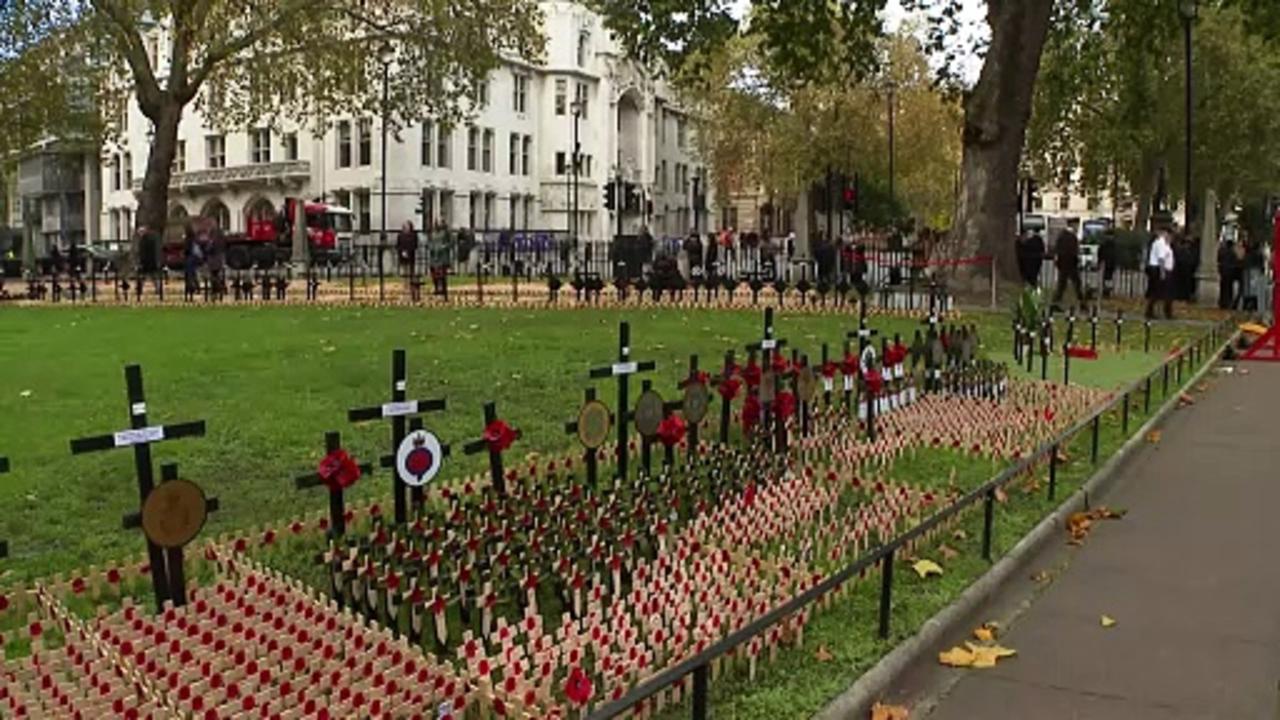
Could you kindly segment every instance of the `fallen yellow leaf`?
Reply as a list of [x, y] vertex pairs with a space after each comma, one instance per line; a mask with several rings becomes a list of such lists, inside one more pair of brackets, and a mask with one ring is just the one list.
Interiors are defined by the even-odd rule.
[[939, 663], [952, 667], [969, 667], [973, 665], [975, 658], [974, 653], [966, 648], [958, 647], [954, 647], [950, 650], [939, 653]]
[[1152, 430], [1147, 434], [1146, 438], [1146, 442], [1150, 444], [1159, 444], [1161, 440], [1162, 436], [1162, 432], [1159, 430]]
[[909, 720], [909, 712], [906, 707], [898, 705], [889, 705], [876, 702], [871, 709], [870, 720]]
[[944, 560], [949, 560], [953, 559], [959, 555], [959, 552], [951, 548], [945, 544], [941, 544], [938, 549]]
[[1046, 583], [1052, 580], [1052, 576], [1047, 570], [1041, 570], [1031, 576], [1031, 581], [1038, 583]]
[[1001, 487], [996, 487], [994, 491], [994, 497], [997, 502], [1002, 504], [1008, 502], [1008, 496], [1006, 491]]
[[952, 535], [953, 539], [960, 541], [967, 540], [967, 533], [964, 529], [960, 528], [955, 530]]
[[828, 650], [825, 645], [819, 645], [815, 653], [815, 659], [819, 662], [825, 663], [831, 661], [835, 658]]
[[974, 629], [973, 634], [978, 641], [990, 643], [989, 642], [994, 642], [996, 630], [994, 625], [988, 623]]
[[1100, 619], [1101, 626], [1104, 628], [1109, 628], [1113, 627], [1118, 623], [1115, 619], [1107, 615], [1102, 615]]
[[1017, 651], [999, 645], [987, 646], [979, 646], [969, 642], [965, 642], [966, 647], [973, 657], [970, 667], [982, 669], [994, 667], [1000, 659], [1015, 656]]
[[943, 568], [934, 561], [926, 559], [920, 559], [911, 566], [921, 578], [927, 578], [932, 575], [942, 576], [943, 572]]

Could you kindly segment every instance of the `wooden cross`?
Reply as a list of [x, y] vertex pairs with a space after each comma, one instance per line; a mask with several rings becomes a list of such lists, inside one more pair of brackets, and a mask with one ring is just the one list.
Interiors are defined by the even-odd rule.
[[592, 380], [613, 377], [617, 379], [618, 395], [618, 428], [617, 469], [619, 478], [626, 479], [628, 470], [628, 430], [630, 415], [627, 409], [629, 405], [629, 379], [631, 375], [655, 370], [657, 366], [653, 361], [631, 361], [630, 332], [629, 323], [624, 321], [619, 325], [619, 344], [618, 361], [611, 365], [590, 370], [589, 376]]
[[[406, 435], [407, 419], [428, 412], [446, 410], [446, 399], [407, 400], [407, 387], [406, 352], [402, 349], [395, 349], [393, 353], [392, 380], [392, 397], [390, 402], [381, 405], [349, 410], [348, 421], [357, 422], [390, 418], [392, 422], [390, 453], [392, 461], [389, 466], [384, 460], [383, 467], [393, 467], [395, 454]], [[408, 518], [408, 501], [406, 485], [394, 471], [392, 477], [396, 523], [405, 524]], [[415, 489], [415, 502], [421, 499], [421, 489]]]
[[[697, 354], [691, 354], [689, 362], [689, 375], [677, 385], [679, 389], [684, 390], [691, 385], [700, 383], [699, 370], [699, 359]], [[699, 423], [689, 422], [687, 429], [688, 454], [689, 458], [695, 457], [698, 451]]]
[[[343, 488], [330, 489], [329, 497], [330, 519], [328, 536], [335, 539], [340, 539], [345, 533], [345, 505]], [[326, 479], [317, 472], [295, 477], [295, 487], [300, 490], [326, 485]], [[341, 448], [341, 437], [339, 432], [331, 431], [325, 434], [325, 457]], [[362, 475], [366, 475], [372, 473], [372, 466], [366, 463], [357, 465]]]
[[[134, 453], [135, 471], [139, 493], [139, 506], [145, 503], [154, 488], [154, 479], [150, 445], [160, 442], [204, 435], [206, 428], [203, 420], [167, 425], [148, 426], [147, 421], [147, 405], [144, 394], [142, 370], [137, 364], [125, 367], [125, 375], [130, 424], [130, 429], [102, 435], [71, 440], [70, 448], [73, 455], [131, 447]], [[162, 549], [148, 538], [147, 542], [153, 585], [158, 611], [162, 609], [165, 600], [170, 599], [170, 583], [165, 574], [166, 557]]]
[[[499, 497], [506, 497], [506, 493], [502, 450], [494, 447], [485, 436], [467, 443], [464, 447], [464, 454], [472, 455], [488, 449], [489, 455], [489, 464], [492, 484]], [[500, 421], [496, 412], [496, 403], [491, 401], [485, 404], [483, 410], [486, 435], [493, 424]], [[520, 437], [519, 430], [514, 430], [516, 440]]]
[[[153, 578], [160, 576], [165, 578], [168, 584], [166, 596], [162, 598], [158, 593], [156, 598], [158, 608], [162, 608], [166, 598], [176, 607], [181, 607], [187, 604], [184, 565], [184, 556], [182, 545], [163, 549], [163, 562], [159, 569], [153, 565], [152, 570]], [[128, 529], [137, 529], [143, 527], [143, 514], [141, 510], [123, 516], [123, 528]], [[173, 463], [161, 465], [161, 485], [177, 480], [177, 465]], [[218, 498], [206, 498], [204, 510], [205, 514], [217, 511], [219, 507]], [[148, 537], [148, 545], [154, 544]]]
[[[722, 395], [720, 422], [720, 444], [727, 444], [729, 440], [729, 434], [732, 416], [732, 401], [726, 397]], [[713, 381], [716, 386], [733, 379], [734, 351], [726, 351], [723, 368], [720, 375]]]
[[[0, 474], [4, 474], [10, 472], [10, 464], [7, 457], [0, 456]], [[0, 539], [0, 560], [8, 557], [9, 550], [7, 541]]]

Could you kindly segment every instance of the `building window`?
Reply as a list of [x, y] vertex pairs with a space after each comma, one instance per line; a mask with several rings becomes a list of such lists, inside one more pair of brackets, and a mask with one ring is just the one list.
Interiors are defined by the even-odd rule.
[[453, 223], [454, 197], [453, 191], [449, 190], [442, 190], [440, 196], [439, 220], [442, 225], [446, 227], [451, 227]]
[[473, 171], [477, 170], [478, 160], [479, 130], [476, 127], [472, 126], [468, 128], [467, 143], [467, 169]]
[[1058, 206], [1060, 211], [1065, 211], [1069, 210], [1070, 206], [1070, 196], [1066, 193], [1060, 194]]
[[530, 196], [525, 196], [523, 204], [523, 216], [522, 229], [528, 230], [531, 225], [531, 220], [533, 212], [534, 198], [531, 194]]
[[420, 157], [420, 162], [422, 166], [428, 167], [432, 165], [433, 137], [433, 124], [429, 121], [424, 121], [421, 128]]
[[527, 113], [528, 86], [529, 80], [528, 76], [516, 73], [513, 77], [513, 110], [518, 113]]
[[568, 165], [566, 152], [561, 151], [556, 153], [555, 158], [555, 174], [560, 176], [567, 174]]
[[509, 135], [509, 174], [516, 175], [520, 174], [520, 156], [521, 138], [519, 134], [513, 133]]
[[587, 154], [579, 154], [578, 163], [578, 173], [580, 177], [590, 178], [592, 175], [592, 156]]
[[368, 119], [361, 119], [359, 122], [359, 166], [366, 166], [371, 165], [372, 161], [372, 120]]
[[1089, 212], [1095, 212], [1099, 209], [1101, 202], [1100, 198], [1097, 196], [1089, 196], [1088, 201], [1087, 208]]
[[222, 168], [226, 167], [225, 143], [225, 137], [221, 135], [212, 135], [206, 137], [206, 163], [207, 167], [213, 169]]
[[490, 230], [494, 223], [494, 209], [496, 196], [492, 193], [488, 193], [484, 195], [483, 202], [484, 202], [483, 209], [484, 214], [483, 219], [483, 226], [485, 231]]
[[431, 189], [426, 189], [422, 191], [421, 201], [422, 227], [424, 231], [430, 231], [435, 225], [435, 202], [436, 192]]
[[659, 189], [664, 192], [669, 188], [668, 179], [668, 161], [664, 159], [661, 162], [659, 166], [659, 172], [657, 182]]
[[687, 132], [685, 119], [681, 117], [676, 117], [675, 121], [676, 123], [677, 146], [682, 149], [685, 147], [687, 138], [686, 135]]
[[131, 153], [126, 152], [123, 157], [124, 189], [131, 189], [133, 182], [133, 170]]
[[111, 189], [117, 191], [122, 189], [123, 175], [123, 164], [121, 156], [117, 154], [112, 158], [111, 169], [112, 174]]
[[451, 154], [450, 149], [452, 134], [452, 130], [449, 126], [441, 125], [438, 129], [437, 135], [436, 154], [437, 167], [446, 168], [451, 167]]
[[271, 131], [267, 128], [259, 128], [250, 131], [251, 149], [251, 162], [255, 164], [271, 163]]
[[352, 166], [352, 129], [350, 121], [339, 121], [337, 128], [337, 155], [338, 161], [337, 166], [340, 168], [347, 168]]
[[533, 140], [531, 136], [524, 136], [522, 144], [522, 174], [526, 176], [531, 175], [531, 164], [532, 144]]
[[482, 109], [487, 108], [489, 104], [489, 81], [487, 78], [480, 81], [476, 90], [476, 109]]
[[658, 106], [656, 114], [657, 133], [660, 145], [665, 145], [667, 141], [667, 121], [665, 108]]
[[468, 227], [474, 230], [479, 228], [479, 215], [481, 203], [481, 195], [477, 192], [473, 192], [468, 196], [469, 204], [469, 222]]
[[587, 63], [591, 36], [589, 32], [584, 30], [579, 33], [576, 58], [578, 67], [585, 67]]
[[171, 173], [176, 174], [180, 174], [185, 172], [186, 168], [185, 160], [186, 150], [184, 140], [178, 140], [174, 156]]
[[367, 234], [371, 232], [371, 209], [372, 205], [370, 189], [357, 189], [354, 194], [354, 199], [356, 206], [355, 211], [358, 217], [358, 232]]
[[493, 154], [494, 154], [495, 135], [494, 131], [490, 129], [486, 129], [483, 133], [482, 171], [489, 173], [494, 172]]
[[291, 132], [284, 135], [282, 141], [284, 157], [284, 161], [294, 161], [298, 160], [298, 145], [297, 134]]
[[508, 227], [513, 230], [518, 228], [518, 224], [520, 203], [519, 195], [513, 194], [509, 196], [508, 219]]
[[555, 81], [555, 115], [560, 116], [566, 115], [567, 110], [567, 95], [568, 81], [562, 78]]
[[576, 83], [575, 100], [578, 105], [578, 114], [581, 119], [588, 119], [588, 86], [584, 83]]
[[1042, 210], [1044, 206], [1044, 202], [1042, 196], [1037, 195], [1033, 197], [1033, 210], [1038, 211]]

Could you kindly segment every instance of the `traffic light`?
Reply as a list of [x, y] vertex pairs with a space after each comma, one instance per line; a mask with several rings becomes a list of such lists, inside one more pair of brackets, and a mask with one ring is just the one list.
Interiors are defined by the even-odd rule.
[[639, 212], [640, 206], [640, 196], [638, 187], [632, 183], [625, 184], [625, 198], [624, 207], [629, 212]]
[[604, 188], [604, 204], [606, 208], [611, 211], [615, 210], [616, 205], [615, 200], [615, 188], [616, 186], [614, 181], [610, 181]]

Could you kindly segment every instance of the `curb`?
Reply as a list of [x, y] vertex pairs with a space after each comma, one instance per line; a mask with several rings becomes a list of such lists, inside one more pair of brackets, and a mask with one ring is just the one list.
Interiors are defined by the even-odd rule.
[[1120, 468], [1143, 442], [1146, 434], [1162, 423], [1176, 407], [1181, 394], [1201, 381], [1221, 359], [1226, 348], [1234, 345], [1239, 334], [1237, 330], [1181, 387], [1174, 389], [1169, 398], [1086, 482], [1026, 535], [985, 573], [968, 587], [949, 605], [927, 620], [913, 636], [900, 643], [822, 710], [813, 716], [814, 720], [852, 720], [866, 717], [872, 705], [907, 668], [922, 660], [946, 637], [958, 631], [965, 620], [993, 595], [1057, 535], [1071, 514], [1089, 507], [1090, 497], [1101, 493], [1111, 486], [1119, 475]]

